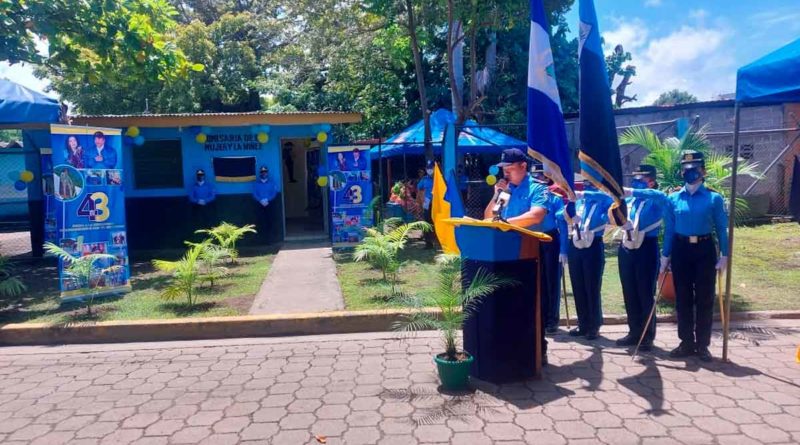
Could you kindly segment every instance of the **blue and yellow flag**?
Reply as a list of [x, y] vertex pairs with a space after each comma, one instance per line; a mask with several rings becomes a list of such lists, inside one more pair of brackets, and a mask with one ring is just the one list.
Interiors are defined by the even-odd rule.
[[464, 208], [455, 174], [451, 170], [446, 182], [437, 163], [436, 163], [433, 179], [431, 218], [433, 222], [435, 232], [444, 252], [448, 254], [460, 254], [455, 235], [455, 225], [445, 223], [442, 221], [449, 218], [464, 217]]
[[609, 220], [619, 226], [627, 222], [627, 212], [622, 185], [622, 169], [616, 128], [611, 99], [609, 82], [593, 0], [579, 0], [579, 21], [580, 95], [580, 148], [579, 157], [582, 176], [613, 198], [614, 202], [609, 210]]
[[[550, 43], [549, 29], [542, 0], [530, 0], [530, 13], [531, 27], [530, 31], [527, 100], [527, 133], [528, 155], [542, 163], [546, 175], [565, 192], [569, 201], [575, 201], [573, 183], [574, 179], [571, 153], [569, 148], [556, 78], [553, 56]], [[570, 217], [575, 213], [571, 210]]]

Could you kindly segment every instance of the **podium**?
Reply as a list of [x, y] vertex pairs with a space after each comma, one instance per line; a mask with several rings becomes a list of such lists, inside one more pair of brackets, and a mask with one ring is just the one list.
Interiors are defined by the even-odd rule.
[[462, 284], [467, 287], [479, 269], [517, 282], [515, 286], [501, 288], [481, 300], [476, 306], [475, 312], [465, 323], [463, 330], [464, 349], [475, 357], [470, 373], [472, 377], [493, 383], [501, 383], [541, 377], [544, 334], [541, 307], [541, 265], [539, 255], [539, 243], [553, 241], [550, 236], [501, 222], [484, 221], [467, 218], [449, 218], [442, 222], [454, 225], [456, 241], [462, 256]]

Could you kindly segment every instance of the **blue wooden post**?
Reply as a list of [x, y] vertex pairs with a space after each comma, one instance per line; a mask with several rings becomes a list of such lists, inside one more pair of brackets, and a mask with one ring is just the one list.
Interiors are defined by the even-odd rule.
[[445, 136], [442, 159], [443, 163], [443, 174], [446, 178], [450, 171], [455, 171], [457, 163], [456, 146], [456, 131], [454, 123], [448, 123], [445, 132]]
[[676, 119], [676, 137], [681, 138], [689, 131], [691, 124], [689, 118], [684, 117]]

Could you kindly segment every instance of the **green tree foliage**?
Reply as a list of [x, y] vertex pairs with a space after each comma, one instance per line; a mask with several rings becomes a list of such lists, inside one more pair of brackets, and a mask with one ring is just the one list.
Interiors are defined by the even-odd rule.
[[201, 229], [196, 231], [196, 233], [209, 235], [209, 240], [216, 242], [217, 245], [225, 250], [226, 255], [234, 262], [238, 257], [238, 252], [236, 248], [236, 243], [246, 235], [250, 233], [257, 233], [253, 224], [249, 224], [242, 226], [238, 226], [223, 221], [221, 224], [210, 229]]
[[657, 98], [653, 105], [658, 106], [670, 106], [682, 104], [694, 103], [698, 101], [697, 97], [686, 91], [677, 89], [674, 89], [663, 93]]
[[202, 244], [197, 244], [189, 247], [189, 248], [182, 258], [176, 261], [158, 260], [153, 260], [152, 263], [155, 268], [164, 272], [168, 272], [172, 274], [169, 284], [162, 290], [161, 295], [162, 298], [169, 301], [182, 297], [186, 299], [187, 306], [191, 308], [196, 304], [197, 294], [197, 288], [203, 276], [201, 270], [201, 258], [204, 248]]

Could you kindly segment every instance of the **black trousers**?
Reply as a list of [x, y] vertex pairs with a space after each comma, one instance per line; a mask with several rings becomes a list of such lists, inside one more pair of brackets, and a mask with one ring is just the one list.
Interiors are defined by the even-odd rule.
[[559, 237], [557, 229], [545, 233], [553, 238], [553, 242], [543, 242], [539, 243], [540, 249], [540, 256], [542, 263], [541, 298], [543, 319], [541, 320], [546, 327], [557, 327], [560, 319], [560, 307], [561, 269], [559, 261], [560, 246], [558, 241]]
[[[426, 247], [432, 247], [435, 239], [436, 239], [435, 230], [434, 232], [433, 228], [429, 231], [423, 233], [423, 237], [426, 245]], [[427, 208], [429, 209], [424, 209], [423, 214], [424, 221], [429, 223], [429, 224], [433, 225], [432, 214], [432, 205]]]
[[[643, 328], [653, 307], [659, 266], [659, 248], [657, 236], [647, 236], [638, 249], [627, 249], [620, 243], [618, 254], [619, 270], [629, 330], [629, 334], [638, 340], [642, 333]], [[644, 343], [653, 343], [656, 331], [656, 320], [654, 316], [646, 329], [646, 333], [643, 339]]]
[[676, 296], [676, 306], [678, 322], [678, 333], [682, 347], [691, 348], [708, 347], [710, 343], [715, 292], [714, 288], [716, 275], [715, 266], [717, 259], [716, 247], [713, 240], [709, 238], [692, 245], [688, 240], [674, 237], [671, 262]]
[[601, 294], [602, 278], [605, 264], [604, 251], [604, 244], [601, 236], [596, 236], [591, 246], [584, 249], [577, 249], [570, 240], [568, 251], [568, 262], [571, 282], [574, 296], [579, 328], [582, 332], [590, 332], [599, 330], [603, 323], [601, 300]]

